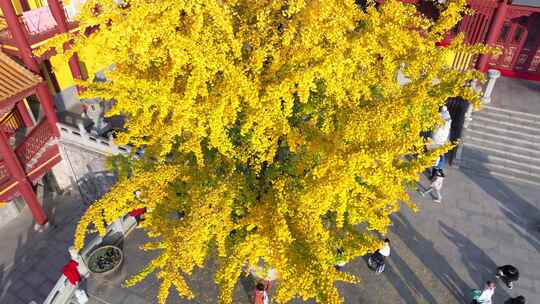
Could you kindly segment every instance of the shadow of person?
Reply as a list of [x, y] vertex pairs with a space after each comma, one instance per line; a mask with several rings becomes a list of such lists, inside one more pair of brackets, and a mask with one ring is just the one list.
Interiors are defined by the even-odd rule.
[[[497, 266], [495, 262], [480, 248], [477, 246], [469, 239], [459, 232], [439, 220], [439, 224], [443, 235], [455, 244], [461, 254], [461, 259], [470, 275], [476, 284], [476, 286], [468, 289], [482, 288], [486, 281], [496, 281], [494, 276]], [[494, 301], [498, 303], [509, 298], [510, 295], [502, 288], [497, 288], [494, 297]]]
[[[468, 176], [470, 180], [482, 188], [485, 192], [496, 200], [499, 208], [504, 215], [508, 220], [508, 225], [521, 237], [525, 240], [538, 251], [540, 252], [540, 235], [538, 232], [538, 225], [540, 222], [540, 209], [517, 193], [504, 182], [491, 176], [491, 178], [483, 177], [469, 170], [462, 170], [463, 173]], [[467, 150], [467, 154], [476, 160], [481, 169], [487, 172], [488, 168], [483, 167], [482, 164], [488, 161], [487, 156], [480, 152], [475, 150]]]
[[[404, 215], [398, 213], [393, 216], [393, 224], [392, 231], [400, 237], [406, 245], [433, 274], [450, 293], [455, 299], [444, 299], [448, 303], [465, 303], [469, 298], [468, 292], [470, 288], [466, 282], [462, 279], [448, 262], [445, 257], [434, 248], [433, 242], [427, 239], [417, 231]], [[399, 265], [403, 266], [405, 263], [404, 261]]]
[[[411, 267], [409, 267], [405, 260], [399, 256], [394, 249], [390, 258], [391, 262], [387, 260], [385, 268], [384, 275], [397, 291], [405, 302], [406, 303], [418, 303], [419, 298], [414, 295], [419, 294], [425, 301], [420, 303], [432, 303], [434, 304], [439, 303], [424, 285]], [[403, 279], [399, 277], [398, 273], [402, 273]], [[394, 264], [395, 268], [391, 265]]]

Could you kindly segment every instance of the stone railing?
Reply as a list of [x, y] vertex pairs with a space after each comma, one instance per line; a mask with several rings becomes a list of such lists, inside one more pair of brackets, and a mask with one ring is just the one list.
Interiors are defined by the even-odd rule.
[[[473, 88], [478, 92], [482, 92], [481, 101], [482, 105], [491, 104], [491, 96], [494, 87], [497, 80], [501, 75], [500, 71], [493, 69], [489, 69], [487, 75], [487, 83], [484, 89], [476, 86], [476, 83], [473, 83]], [[461, 163], [463, 149], [463, 145], [461, 141], [456, 148], [455, 153], [454, 161], [452, 162], [452, 166], [459, 167]], [[463, 130], [467, 130], [473, 118], [472, 117], [474, 110], [472, 106], [469, 106], [465, 115], [463, 126]]]
[[[137, 225], [136, 221], [132, 216], [125, 215], [125, 216], [116, 220], [107, 226], [107, 231], [104, 237], [96, 236], [79, 252], [73, 247], [69, 247], [70, 258], [78, 263], [77, 271], [78, 270], [82, 278], [88, 278], [91, 274], [87, 266], [87, 261], [90, 254], [96, 249], [106, 244], [117, 244], [125, 238]], [[69, 282], [66, 276], [62, 275], [59, 279], [43, 303], [44, 304], [72, 304], [79, 303], [75, 296], [75, 292], [80, 288]]]
[[78, 129], [69, 126], [62, 123], [57, 124], [60, 134], [60, 142], [63, 142], [78, 145], [98, 153], [106, 155], [114, 155], [121, 154], [128, 155], [132, 151], [130, 147], [114, 145], [112, 138], [106, 138], [92, 135], [88, 132], [87, 132], [82, 123], [78, 123]]
[[53, 138], [54, 137], [49, 122], [46, 120], [42, 120], [39, 124], [34, 127], [26, 137], [22, 143], [15, 149], [15, 152], [20, 161], [26, 166], [26, 169], [30, 169], [35, 163], [43, 151], [43, 149], [46, 149]]

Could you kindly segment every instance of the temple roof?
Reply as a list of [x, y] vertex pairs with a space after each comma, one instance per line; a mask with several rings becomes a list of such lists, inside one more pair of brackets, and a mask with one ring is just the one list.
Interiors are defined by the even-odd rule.
[[[42, 81], [41, 77], [31, 72], [0, 51], [0, 108], [13, 107], [12, 102], [13, 103], [19, 100], [11, 100], [17, 96], [24, 93]], [[17, 99], [21, 99], [27, 96], [21, 96]], [[6, 100], [11, 106], [5, 104]]]
[[27, 96], [32, 92], [29, 90], [42, 81], [41, 77], [31, 72], [0, 51], [0, 117], [2, 117], [14, 107], [16, 102]]

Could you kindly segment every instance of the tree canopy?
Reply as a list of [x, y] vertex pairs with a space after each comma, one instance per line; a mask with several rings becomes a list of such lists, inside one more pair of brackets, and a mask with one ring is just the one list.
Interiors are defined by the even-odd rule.
[[[391, 222], [389, 216], [400, 208], [400, 201], [414, 208], [407, 192], [408, 186], [447, 148], [425, 152], [426, 140], [419, 135], [441, 122], [437, 111], [449, 97], [462, 96], [475, 103], [477, 96], [465, 85], [468, 80], [481, 77], [476, 72], [452, 70], [444, 61], [450, 52], [476, 53], [484, 49], [479, 46], [465, 46], [460, 35], [445, 49], [435, 45], [458, 22], [465, 10], [465, 0], [450, 0], [439, 6], [441, 13], [437, 22], [420, 15], [413, 6], [390, 0], [358, 7], [353, 0], [313, 1], [303, 0], [274, 1], [266, 0], [130, 0], [119, 6], [110, 0], [87, 0], [80, 18], [82, 28], [99, 28], [84, 35], [69, 34], [58, 37], [57, 43], [72, 40], [74, 46], [63, 55], [91, 46], [97, 50], [96, 58], [110, 68], [106, 73], [108, 82], [85, 82], [86, 95], [115, 101], [109, 114], [126, 116], [126, 130], [117, 135], [116, 143], [144, 147], [144, 157], [129, 160], [130, 173], [122, 176], [112, 190], [88, 209], [77, 228], [76, 247], [82, 247], [87, 229], [92, 225], [103, 234], [105, 230], [102, 218], [109, 222], [135, 208], [147, 208], [146, 220], [139, 224], [153, 240], [142, 249], [158, 251], [158, 256], [127, 284], [135, 284], [154, 272], [161, 283], [158, 299], [163, 304], [173, 286], [181, 296], [192, 298], [193, 294], [185, 279], [197, 267], [203, 267], [208, 258], [219, 260], [216, 278], [222, 303], [231, 303], [234, 286], [247, 265], [266, 265], [275, 269], [279, 277], [274, 300], [285, 302], [295, 297], [326, 303], [341, 303], [336, 281], [357, 282], [358, 278], [334, 268], [337, 256], [350, 260], [374, 250], [381, 244], [374, 231], [385, 234]], [[406, 77], [409, 82], [399, 84], [398, 73]]]

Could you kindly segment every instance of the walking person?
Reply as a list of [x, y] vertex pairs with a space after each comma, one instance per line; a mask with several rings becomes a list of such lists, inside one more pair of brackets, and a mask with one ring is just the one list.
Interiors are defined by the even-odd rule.
[[520, 295], [520, 296], [514, 298], [510, 298], [503, 303], [505, 304], [526, 304], [526, 300], [525, 297]]
[[424, 191], [423, 191], [419, 189], [420, 194], [423, 196], [433, 191], [435, 195], [434, 202], [437, 203], [441, 203], [442, 199], [442, 195], [441, 192], [445, 175], [442, 169], [436, 169], [434, 176], [431, 183], [430, 187]]
[[504, 282], [509, 289], [513, 289], [513, 282], [516, 282], [519, 278], [519, 272], [517, 268], [512, 265], [505, 265], [497, 268], [496, 275], [497, 278]]
[[344, 253], [343, 249], [339, 248], [337, 248], [336, 253], [335, 262], [335, 266], [336, 270], [340, 271], [344, 269], [343, 268], [347, 263], [348, 262], [344, 254]]
[[446, 160], [446, 156], [445, 154], [441, 154], [437, 161], [431, 169], [430, 181], [431, 180], [433, 180], [437, 171], [445, 169], [444, 168], [444, 167]]
[[253, 300], [253, 304], [269, 304], [269, 297], [268, 292], [271, 287], [271, 281], [261, 280], [260, 280], [256, 283]]
[[374, 253], [369, 256], [368, 261], [368, 267], [373, 270], [377, 273], [381, 273], [384, 271], [385, 267], [385, 261], [386, 257], [390, 256], [390, 241], [387, 237], [383, 242], [383, 247], [375, 251]]
[[390, 256], [390, 250], [391, 252], [390, 245], [390, 240], [387, 238], [385, 238], [383, 243], [383, 247], [377, 251], [381, 254], [381, 255], [385, 257], [385, 258]]
[[495, 291], [496, 286], [495, 282], [487, 281], [485, 286], [483, 290], [474, 290], [473, 293], [473, 299], [471, 303], [472, 304], [492, 304], [492, 297]]

